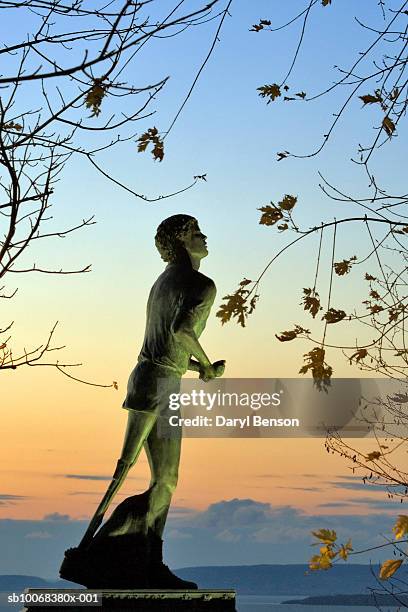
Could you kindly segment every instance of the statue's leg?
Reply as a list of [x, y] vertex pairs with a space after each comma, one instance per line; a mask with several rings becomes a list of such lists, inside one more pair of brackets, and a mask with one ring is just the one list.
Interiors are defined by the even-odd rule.
[[88, 546], [101, 523], [106, 512], [111, 502], [121, 486], [126, 477], [129, 470], [135, 463], [152, 428], [157, 418], [154, 414], [139, 411], [129, 410], [127, 426], [122, 451], [110, 484], [95, 513], [79, 546], [80, 548]]
[[181, 433], [178, 427], [179, 435], [174, 433], [172, 437], [159, 437], [159, 423], [156, 421], [145, 443], [145, 448], [151, 471], [151, 477], [148, 513], [149, 571], [149, 584], [151, 588], [166, 589], [196, 589], [197, 585], [193, 582], [182, 580], [170, 571], [168, 567], [163, 564], [163, 545], [162, 536], [172, 496], [177, 484], [181, 445]]
[[156, 421], [147, 438], [145, 444], [145, 448], [149, 463], [151, 472], [150, 492], [148, 522], [148, 526], [157, 536], [161, 537], [163, 532], [172, 496], [173, 492], [177, 486], [181, 447], [181, 434], [175, 434], [171, 437], [160, 437], [158, 422]]

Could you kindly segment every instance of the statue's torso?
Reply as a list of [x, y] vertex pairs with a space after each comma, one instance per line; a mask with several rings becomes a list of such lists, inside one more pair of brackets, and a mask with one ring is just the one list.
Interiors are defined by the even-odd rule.
[[186, 372], [191, 355], [185, 350], [177, 339], [175, 333], [182, 324], [188, 321], [199, 338], [205, 326], [216, 292], [215, 283], [203, 274], [185, 265], [169, 264], [153, 285], [148, 298], [145, 336], [138, 362], [129, 379], [127, 396], [123, 407], [149, 411], [149, 407], [141, 407], [157, 403], [157, 379], [166, 379], [163, 384], [171, 387], [171, 391], [178, 386], [181, 376]]

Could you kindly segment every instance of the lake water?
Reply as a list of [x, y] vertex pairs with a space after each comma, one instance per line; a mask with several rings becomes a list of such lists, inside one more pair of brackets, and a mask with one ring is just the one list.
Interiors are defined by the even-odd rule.
[[[290, 596], [237, 596], [237, 608], [238, 612], [328, 612], [378, 612], [378, 608], [374, 606], [332, 606], [328, 605], [316, 606], [307, 606], [299, 604], [282, 604], [281, 602], [285, 600], [303, 599], [303, 596], [298, 597]], [[383, 606], [380, 612], [396, 612], [398, 607]]]

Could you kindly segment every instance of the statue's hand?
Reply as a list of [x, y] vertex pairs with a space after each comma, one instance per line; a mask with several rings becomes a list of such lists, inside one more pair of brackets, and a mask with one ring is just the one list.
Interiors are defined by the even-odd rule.
[[199, 378], [205, 382], [207, 382], [217, 377], [221, 377], [224, 373], [225, 367], [225, 360], [219, 360], [208, 366], [204, 368], [200, 369], [200, 373]]
[[216, 373], [216, 377], [220, 377], [223, 376], [225, 369], [225, 360], [221, 360], [217, 361], [212, 364], [214, 368]]
[[209, 364], [208, 366], [203, 367], [200, 369], [199, 378], [205, 382], [207, 382], [212, 379], [216, 378], [217, 374], [216, 375], [216, 370], [213, 364]]

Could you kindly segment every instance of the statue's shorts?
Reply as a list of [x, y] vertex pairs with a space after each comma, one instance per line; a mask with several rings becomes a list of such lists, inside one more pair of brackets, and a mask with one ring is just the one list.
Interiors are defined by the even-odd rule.
[[157, 365], [147, 361], [141, 361], [136, 366], [129, 376], [127, 390], [127, 394], [122, 406], [125, 409], [151, 413], [160, 416], [168, 416], [178, 413], [168, 407], [172, 396], [180, 393], [181, 376], [169, 368]]

